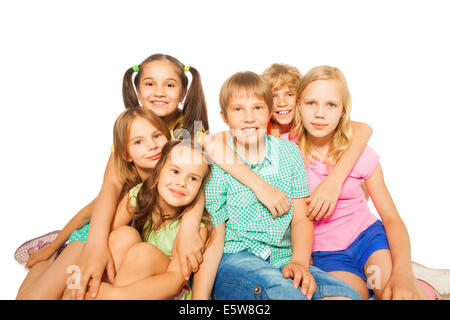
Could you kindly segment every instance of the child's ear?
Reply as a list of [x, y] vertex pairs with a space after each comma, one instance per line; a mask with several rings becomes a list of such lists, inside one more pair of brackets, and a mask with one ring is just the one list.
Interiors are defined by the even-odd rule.
[[220, 111], [220, 114], [222, 119], [227, 126], [228, 124], [228, 122], [226, 117], [224, 113], [222, 112], [224, 111]]

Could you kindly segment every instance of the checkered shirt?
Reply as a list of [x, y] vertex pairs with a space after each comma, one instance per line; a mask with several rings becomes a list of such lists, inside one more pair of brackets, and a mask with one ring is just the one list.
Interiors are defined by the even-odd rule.
[[290, 223], [292, 219], [292, 199], [306, 197], [310, 195], [306, 170], [298, 147], [293, 142], [265, 135], [265, 152], [263, 160], [258, 164], [250, 164], [237, 153], [233, 145], [233, 138], [227, 143], [247, 166], [264, 180], [286, 194], [291, 202], [291, 209], [281, 217], [273, 218], [270, 212], [256, 197], [253, 192], [217, 165], [213, 164], [211, 178], [205, 187], [206, 207], [211, 214], [214, 226], [226, 222], [226, 229], [224, 253], [235, 253], [246, 250], [266, 260], [270, 255], [270, 262], [278, 267], [290, 262], [292, 254], [292, 248], [290, 240]]

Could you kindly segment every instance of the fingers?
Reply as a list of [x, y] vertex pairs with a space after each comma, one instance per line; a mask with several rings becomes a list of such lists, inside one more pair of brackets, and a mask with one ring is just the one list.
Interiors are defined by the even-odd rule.
[[106, 270], [108, 279], [110, 282], [110, 283], [114, 283], [115, 275], [115, 267], [113, 259], [111, 257], [111, 259], [106, 266]]
[[179, 255], [178, 255], [180, 262], [180, 268], [181, 266], [182, 273], [185, 279], [188, 280], [191, 272], [190, 271], [190, 266], [188, 262], [187, 257], [182, 257]]
[[[92, 294], [91, 296], [93, 299], [97, 296], [98, 292], [101, 282], [101, 276], [97, 275], [93, 275], [90, 283], [89, 290], [90, 290]], [[84, 300], [84, 295], [83, 298]]]
[[195, 255], [194, 254], [190, 254], [188, 257], [188, 261], [190, 265], [192, 273], [193, 272], [197, 272], [199, 267], [199, 264]]
[[317, 221], [321, 220], [324, 215], [328, 212], [329, 208], [329, 204], [325, 202], [324, 202], [320, 210], [316, 216], [315, 220]]
[[326, 213], [324, 217], [325, 219], [327, 218], [333, 213], [337, 202], [336, 201], [332, 201], [329, 207], [327, 212]]

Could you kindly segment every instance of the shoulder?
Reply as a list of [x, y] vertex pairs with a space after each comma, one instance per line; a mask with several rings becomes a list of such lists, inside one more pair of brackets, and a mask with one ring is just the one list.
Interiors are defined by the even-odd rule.
[[130, 190], [128, 194], [130, 200], [133, 207], [136, 207], [137, 203], [137, 196], [141, 188], [143, 183], [141, 183], [130, 189]]
[[284, 139], [277, 138], [272, 136], [268, 136], [268, 140], [270, 145], [272, 154], [280, 159], [281, 162], [285, 161], [289, 161], [301, 159], [301, 155], [300, 151], [298, 147], [294, 142]]
[[353, 171], [358, 175], [364, 178], [367, 178], [371, 176], [373, 172], [376, 168], [378, 164], [379, 159], [379, 155], [377, 154], [373, 148], [368, 145], [366, 147], [361, 154], [354, 167]]

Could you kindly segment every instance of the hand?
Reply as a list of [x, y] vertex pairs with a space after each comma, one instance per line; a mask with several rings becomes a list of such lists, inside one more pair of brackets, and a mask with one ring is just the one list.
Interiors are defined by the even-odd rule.
[[291, 203], [285, 193], [271, 185], [265, 182], [261, 184], [258, 183], [254, 186], [253, 191], [255, 195], [262, 204], [270, 211], [272, 216], [274, 219], [285, 214], [290, 211]]
[[72, 295], [72, 299], [82, 300], [85, 296], [86, 290], [89, 284], [89, 289], [93, 298], [97, 297], [98, 290], [100, 286], [102, 277], [106, 267], [107, 276], [110, 282], [113, 283], [115, 274], [115, 268], [113, 259], [109, 249], [107, 246], [101, 247], [96, 247], [88, 248], [87, 245], [82, 255], [80, 264], [79, 264], [81, 275], [80, 288], [77, 290], [73, 290]]
[[44, 246], [44, 247], [37, 251], [30, 253], [29, 258], [25, 267], [29, 269], [33, 267], [36, 264], [43, 261], [50, 259], [57, 250], [52, 244], [49, 244]]
[[172, 252], [172, 256], [174, 259], [178, 257], [183, 276], [187, 281], [192, 272], [197, 272], [201, 263], [203, 262], [203, 257], [204, 243], [200, 235], [198, 227], [195, 227], [191, 222], [187, 222], [185, 220], [181, 222], [179, 231], [173, 245]]
[[419, 300], [423, 298], [418, 284], [412, 272], [408, 273], [397, 274], [393, 273], [386, 284], [384, 289], [382, 295], [381, 299], [386, 300]]
[[282, 273], [285, 278], [289, 278], [293, 279], [293, 286], [297, 289], [301, 282], [301, 293], [310, 301], [313, 295], [316, 290], [317, 286], [313, 276], [309, 271], [309, 267], [293, 262], [291, 262], [282, 268]]
[[328, 177], [319, 184], [311, 195], [307, 200], [308, 208], [306, 214], [308, 218], [312, 221], [315, 219], [317, 222], [323, 218], [328, 218], [333, 212], [341, 192], [342, 185], [335, 180]]
[[99, 288], [98, 293], [94, 299], [92, 293], [91, 289], [87, 292], [85, 296], [85, 300], [119, 300], [117, 293], [117, 289], [115, 287], [108, 283], [104, 282], [102, 282]]

